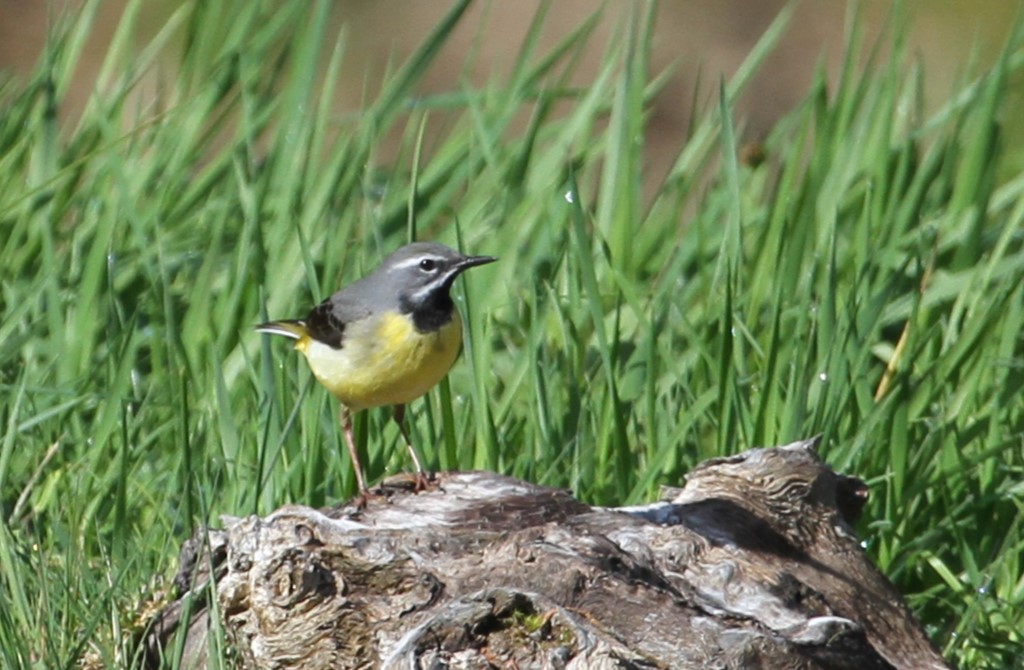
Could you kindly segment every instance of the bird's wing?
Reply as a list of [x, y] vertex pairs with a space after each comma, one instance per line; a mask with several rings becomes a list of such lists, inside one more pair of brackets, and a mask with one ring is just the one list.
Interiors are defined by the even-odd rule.
[[358, 296], [348, 296], [345, 291], [341, 291], [313, 308], [305, 320], [306, 329], [312, 338], [336, 349], [340, 349], [343, 345], [344, 335], [347, 324], [370, 316], [373, 310], [365, 301], [357, 300]]

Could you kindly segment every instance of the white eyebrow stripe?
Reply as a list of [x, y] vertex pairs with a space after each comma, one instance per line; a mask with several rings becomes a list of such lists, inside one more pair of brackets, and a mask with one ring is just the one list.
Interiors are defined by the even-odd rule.
[[390, 266], [390, 270], [395, 270], [417, 265], [423, 260], [429, 258], [435, 258], [427, 255], [420, 255], [396, 263]]

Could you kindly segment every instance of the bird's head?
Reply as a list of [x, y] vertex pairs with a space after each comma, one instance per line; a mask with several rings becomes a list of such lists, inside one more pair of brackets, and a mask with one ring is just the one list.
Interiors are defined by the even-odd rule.
[[469, 268], [493, 262], [496, 258], [488, 256], [468, 256], [446, 246], [436, 243], [418, 242], [404, 246], [385, 259], [378, 271], [398, 299], [400, 308], [404, 311], [414, 311], [448, 301], [451, 285], [460, 274]]

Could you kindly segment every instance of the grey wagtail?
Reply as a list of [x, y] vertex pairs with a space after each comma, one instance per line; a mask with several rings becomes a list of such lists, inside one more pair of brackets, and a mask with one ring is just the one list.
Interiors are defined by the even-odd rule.
[[342, 289], [312, 309], [305, 319], [273, 321], [256, 326], [257, 331], [295, 338], [295, 348], [304, 354], [316, 379], [340, 401], [342, 426], [362, 497], [369, 494], [352, 435], [352, 414], [361, 410], [388, 405], [394, 406], [394, 415], [416, 467], [418, 488], [425, 481], [424, 472], [403, 421], [405, 404], [424, 395], [447, 374], [459, 354], [462, 337], [461, 318], [449, 294], [455, 278], [469, 268], [497, 260], [488, 256], [466, 256], [441, 244], [418, 242], [404, 246], [386, 258], [374, 272]]

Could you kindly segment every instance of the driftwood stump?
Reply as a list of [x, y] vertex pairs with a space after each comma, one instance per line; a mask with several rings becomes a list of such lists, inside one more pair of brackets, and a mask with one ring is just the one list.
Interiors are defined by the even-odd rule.
[[590, 507], [567, 493], [484, 472], [441, 474], [439, 489], [417, 494], [388, 484], [364, 509], [285, 507], [264, 518], [227, 519], [225, 530], [208, 530], [186, 543], [176, 584], [180, 595], [154, 618], [142, 641], [154, 666], [177, 629], [185, 629], [185, 667], [206, 667], [208, 617], [219, 615], [242, 668], [857, 668], [947, 668], [895, 590], [865, 556], [852, 529], [868, 493], [862, 481], [835, 473], [817, 457], [815, 439], [702, 463], [687, 478], [685, 488], [669, 490], [662, 503], [615, 509]]

